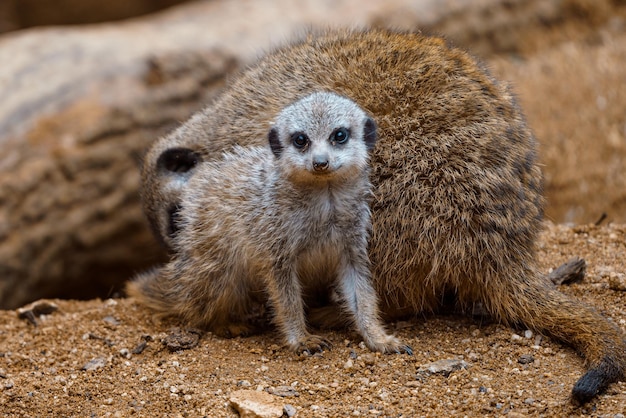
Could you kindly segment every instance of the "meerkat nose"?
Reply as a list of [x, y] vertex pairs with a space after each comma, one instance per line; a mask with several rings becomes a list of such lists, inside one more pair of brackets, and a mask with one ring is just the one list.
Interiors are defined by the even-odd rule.
[[329, 163], [327, 159], [322, 157], [320, 159], [319, 157], [313, 159], [313, 167], [315, 171], [320, 172], [327, 170], [329, 166]]

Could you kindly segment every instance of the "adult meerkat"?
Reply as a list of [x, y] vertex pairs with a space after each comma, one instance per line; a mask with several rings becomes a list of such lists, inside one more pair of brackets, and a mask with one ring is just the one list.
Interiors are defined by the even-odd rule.
[[410, 33], [373, 30], [369, 31], [332, 31], [305, 39], [268, 54], [237, 77], [218, 99], [168, 136], [157, 141], [147, 153], [143, 169], [143, 197], [146, 214], [166, 245], [173, 235], [167, 232], [176, 228], [177, 193], [185, 188], [185, 176], [193, 175], [195, 163], [212, 160], [235, 145], [259, 145], [265, 127], [278, 110], [309, 91], [330, 90], [351, 98], [377, 120], [379, 139], [371, 157], [374, 200], [371, 205], [373, 229], [369, 250], [375, 284], [386, 319], [440, 309], [444, 294], [453, 294], [462, 308], [481, 303], [495, 319], [508, 324], [521, 324], [571, 345], [586, 359], [588, 370], [572, 388], [573, 399], [584, 403], [626, 374], [626, 345], [623, 333], [593, 309], [557, 291], [539, 274], [535, 260], [535, 245], [541, 224], [544, 203], [541, 172], [537, 164], [535, 140], [507, 87], [493, 79], [477, 61], [460, 49], [450, 47], [444, 40]]
[[[166, 314], [176, 314], [192, 324], [219, 330], [241, 320], [250, 310], [250, 295], [266, 290], [273, 308], [275, 321], [289, 347], [298, 352], [315, 352], [329, 346], [327, 340], [307, 332], [302, 294], [333, 288], [369, 348], [381, 352], [411, 352], [410, 348], [386, 332], [379, 318], [376, 293], [372, 285], [367, 250], [370, 221], [369, 201], [371, 194], [368, 155], [376, 140], [376, 123], [352, 101], [332, 93], [318, 92], [307, 96], [288, 106], [279, 113], [268, 135], [269, 147], [237, 148], [219, 160], [199, 166], [181, 196], [180, 229], [173, 242], [174, 256], [170, 263], [152, 274], [142, 275], [129, 286], [130, 293], [146, 304]], [[236, 328], [242, 332], [248, 326], [243, 322]]]

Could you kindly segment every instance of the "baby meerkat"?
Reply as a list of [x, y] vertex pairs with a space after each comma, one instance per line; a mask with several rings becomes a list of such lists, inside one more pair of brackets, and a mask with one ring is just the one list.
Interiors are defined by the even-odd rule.
[[536, 141], [507, 86], [494, 79], [483, 66], [464, 51], [447, 45], [444, 40], [419, 34], [377, 30], [356, 31], [338, 30], [311, 36], [271, 52], [237, 76], [216, 100], [168, 136], [156, 141], [145, 156], [142, 177], [142, 198], [147, 216], [166, 245], [185, 234], [175, 232], [182, 200], [177, 196], [196, 186], [191, 181], [200, 167], [235, 146], [258, 146], [263, 140], [265, 128], [278, 111], [310, 91], [332, 91], [350, 98], [377, 120], [378, 143], [370, 156], [374, 199], [371, 204], [372, 232], [368, 251], [383, 316], [388, 319], [439, 311], [450, 295], [466, 311], [479, 303], [497, 320], [510, 325], [522, 325], [569, 344], [586, 359], [587, 370], [572, 389], [573, 400], [586, 402], [626, 374], [626, 345], [623, 332], [590, 307], [556, 290], [538, 270], [535, 253], [543, 212], [542, 176], [537, 162]]
[[[200, 165], [181, 196], [182, 207], [179, 218], [180, 230], [174, 242], [175, 254], [171, 262], [152, 275], [143, 275], [130, 285], [130, 293], [146, 304], [166, 314], [176, 314], [192, 324], [219, 330], [242, 317], [249, 308], [250, 293], [266, 291], [274, 311], [274, 319], [288, 346], [296, 352], [317, 352], [330, 345], [326, 340], [307, 331], [302, 293], [332, 288], [338, 295], [346, 312], [370, 349], [383, 352], [411, 352], [410, 348], [386, 332], [379, 318], [377, 296], [371, 282], [367, 245], [371, 225], [369, 203], [371, 195], [368, 156], [376, 141], [376, 126], [374, 121], [352, 101], [333, 93], [318, 92], [309, 95], [284, 108], [277, 116], [268, 136], [269, 147], [236, 148], [220, 160]], [[247, 325], [242, 323], [237, 330], [244, 331]]]

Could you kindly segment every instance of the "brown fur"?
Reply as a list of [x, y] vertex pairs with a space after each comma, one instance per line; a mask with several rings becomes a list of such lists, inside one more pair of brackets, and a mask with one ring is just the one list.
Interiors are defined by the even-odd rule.
[[558, 292], [538, 273], [535, 261], [535, 244], [540, 228], [544, 203], [541, 174], [537, 165], [535, 140], [507, 87], [497, 82], [471, 56], [437, 38], [377, 30], [364, 32], [339, 31], [311, 37], [267, 55], [234, 80], [221, 97], [169, 136], [156, 142], [147, 155], [143, 174], [145, 211], [159, 232], [169, 223], [163, 209], [177, 200], [174, 193], [164, 193], [163, 181], [167, 176], [155, 170], [156, 161], [166, 150], [176, 147], [191, 150], [203, 160], [211, 160], [234, 145], [258, 145], [273, 115], [287, 104], [314, 90], [331, 90], [353, 99], [377, 121], [380, 138], [371, 160], [375, 199], [372, 205], [373, 232], [369, 249], [375, 283], [388, 319], [440, 308], [444, 294], [454, 294], [462, 308], [480, 303], [497, 319], [508, 324], [522, 324], [572, 345], [586, 359], [589, 370], [573, 388], [573, 399], [585, 402], [623, 376], [626, 368], [626, 344], [622, 333], [593, 309]]

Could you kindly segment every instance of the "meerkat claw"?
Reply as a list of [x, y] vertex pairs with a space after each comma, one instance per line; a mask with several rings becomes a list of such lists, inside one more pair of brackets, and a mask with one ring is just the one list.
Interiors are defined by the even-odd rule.
[[296, 352], [300, 354], [312, 355], [316, 353], [320, 353], [326, 350], [330, 350], [332, 348], [332, 344], [325, 339], [321, 337], [315, 336], [314, 335], [308, 337], [304, 340], [299, 343], [295, 349]]

